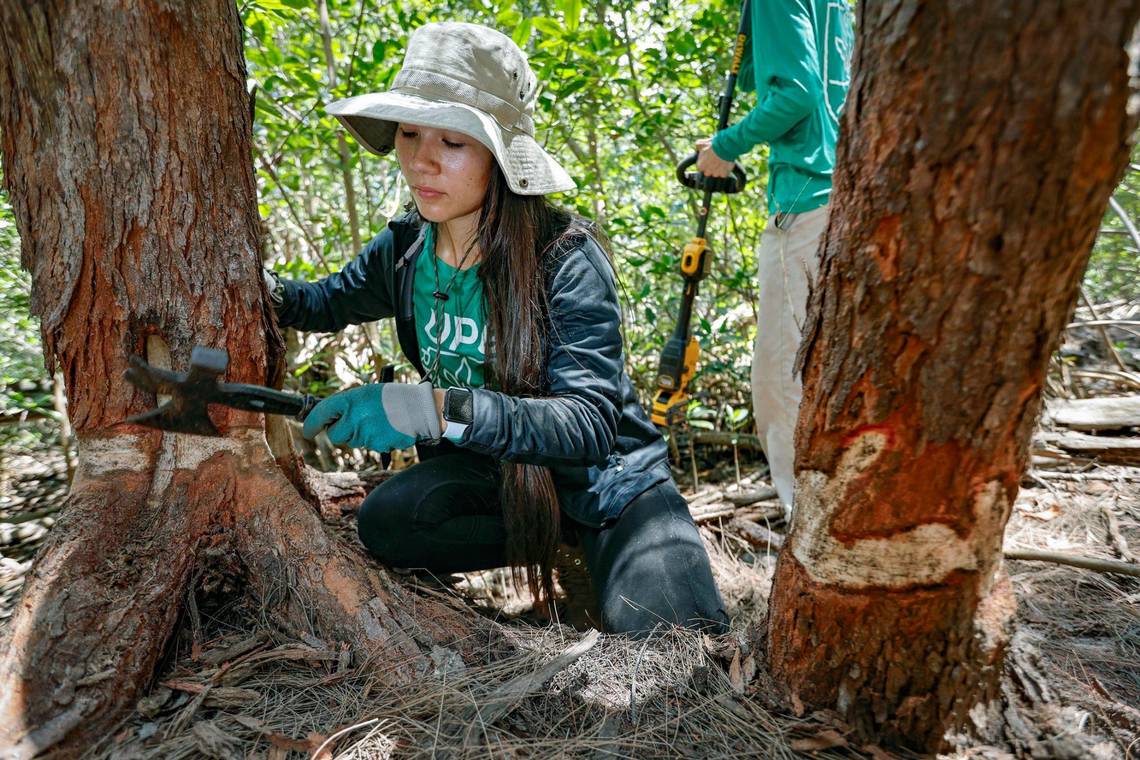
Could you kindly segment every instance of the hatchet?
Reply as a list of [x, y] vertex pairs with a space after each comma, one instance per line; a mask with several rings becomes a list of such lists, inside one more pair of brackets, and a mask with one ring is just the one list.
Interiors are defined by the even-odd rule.
[[135, 386], [171, 398], [153, 410], [129, 417], [126, 421], [170, 432], [212, 436], [221, 435], [208, 414], [208, 404], [218, 404], [245, 411], [284, 415], [303, 421], [319, 400], [311, 395], [285, 392], [258, 385], [220, 382], [229, 364], [226, 350], [196, 346], [192, 350], [188, 372], [179, 372], [153, 367], [136, 355], [129, 358], [130, 367], [125, 371], [125, 378]]

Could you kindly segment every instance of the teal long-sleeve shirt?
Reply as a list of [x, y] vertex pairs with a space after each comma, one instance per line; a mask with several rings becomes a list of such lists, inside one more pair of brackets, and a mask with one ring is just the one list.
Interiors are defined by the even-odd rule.
[[750, 47], [742, 64], [741, 87], [756, 90], [757, 104], [745, 117], [715, 135], [712, 145], [714, 153], [723, 160], [733, 161], [762, 143], [770, 144], [768, 200], [769, 214], [800, 213], [825, 205], [829, 199], [840, 115], [849, 84], [849, 63], [854, 37], [851, 6], [847, 0], [751, 0]]

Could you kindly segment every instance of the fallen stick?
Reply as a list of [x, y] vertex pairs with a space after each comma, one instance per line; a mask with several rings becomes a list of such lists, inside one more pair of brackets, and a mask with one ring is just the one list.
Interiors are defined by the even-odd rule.
[[1126, 385], [1131, 387], [1140, 388], [1140, 378], [1133, 373], [1129, 373], [1109, 370], [1072, 370], [1071, 375], [1075, 377], [1099, 380], [1104, 380]]
[[1108, 534], [1112, 539], [1116, 549], [1117, 553], [1123, 561], [1135, 563], [1138, 559], [1131, 551], [1129, 546], [1120, 529], [1119, 522], [1115, 514], [1110, 507], [1102, 505], [1101, 509], [1106, 519]]
[[1111, 473], [1097, 472], [1079, 473], [1043, 470], [1034, 470], [1032, 475], [1043, 480], [1052, 480], [1082, 482], [1094, 481], [1115, 482], [1140, 482], [1140, 471], [1134, 473]]
[[1127, 575], [1134, 577], [1140, 577], [1140, 564], [1048, 551], [1024, 549], [1006, 550], [1002, 553], [1007, 560], [1048, 562], [1100, 572]]
[[1051, 401], [1046, 404], [1046, 416], [1056, 424], [1070, 429], [1085, 432], [1092, 432], [1140, 426], [1140, 394], [1133, 395], [1069, 400], [1060, 399]]
[[754, 434], [735, 433], [724, 431], [695, 430], [688, 433], [694, 443], [708, 445], [719, 445], [730, 446], [735, 445], [739, 448], [762, 451], [760, 438]]
[[722, 518], [735, 516], [736, 508], [733, 504], [713, 504], [711, 505], [689, 509], [695, 524], [700, 524]]
[[1050, 433], [1040, 433], [1035, 439], [1035, 444], [1042, 443], [1062, 449], [1068, 452], [1089, 457], [1095, 457], [1104, 463], [1130, 465], [1140, 465], [1140, 438], [1132, 437], [1097, 436], [1074, 432], [1067, 432], [1062, 434]]
[[766, 527], [754, 522], [737, 518], [730, 523], [730, 527], [736, 529], [749, 543], [755, 547], [763, 546], [770, 551], [777, 551], [781, 549], [785, 540], [785, 536], [770, 530]]
[[1095, 319], [1086, 321], [1069, 323], [1066, 327], [1066, 329], [1085, 327], [1118, 326], [1125, 326], [1140, 327], [1140, 321], [1131, 320]]
[[778, 494], [776, 489], [772, 487], [766, 487], [750, 491], [738, 493], [729, 493], [725, 494], [725, 498], [736, 506], [741, 507], [748, 506], [761, 501], [767, 501], [776, 498]]
[[784, 522], [784, 510], [782, 504], [775, 502], [759, 508], [738, 508], [735, 513], [734, 517], [741, 519], [753, 521], [758, 523], [766, 521], [770, 523], [780, 522]]
[[691, 496], [685, 497], [691, 510], [698, 509], [721, 501], [725, 495], [720, 489], [711, 489], [699, 492]]

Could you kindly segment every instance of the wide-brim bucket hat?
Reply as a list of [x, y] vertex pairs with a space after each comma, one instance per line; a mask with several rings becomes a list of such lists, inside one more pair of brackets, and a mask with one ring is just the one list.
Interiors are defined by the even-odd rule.
[[571, 190], [577, 186], [562, 166], [535, 141], [534, 106], [538, 82], [523, 51], [506, 35], [484, 26], [457, 22], [438, 22], [419, 27], [410, 36], [403, 64], [389, 91], [346, 98], [332, 103], [327, 108], [366, 149], [381, 156], [392, 151], [398, 123], [452, 130], [475, 138], [492, 152], [512, 191], [524, 195], [540, 195]]

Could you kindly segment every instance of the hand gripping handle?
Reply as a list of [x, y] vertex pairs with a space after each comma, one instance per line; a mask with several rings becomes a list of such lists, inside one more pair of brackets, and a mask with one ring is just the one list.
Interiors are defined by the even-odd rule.
[[698, 153], [694, 153], [678, 165], [676, 171], [676, 177], [681, 184], [691, 189], [716, 193], [735, 194], [743, 190], [747, 182], [747, 177], [742, 167], [734, 162], [732, 175], [728, 177], [709, 177], [699, 172], [686, 171], [697, 163]]

